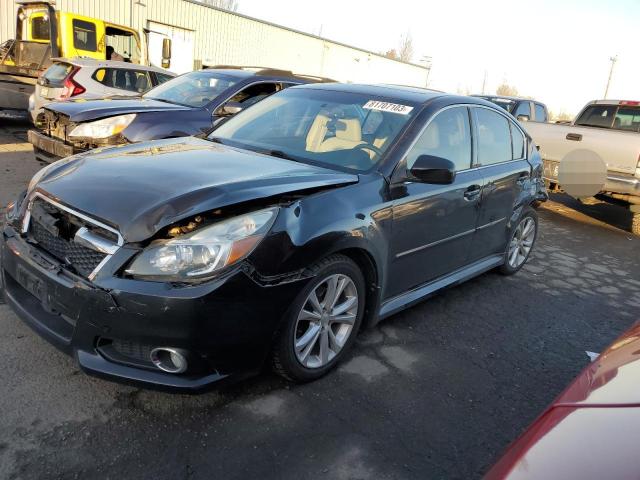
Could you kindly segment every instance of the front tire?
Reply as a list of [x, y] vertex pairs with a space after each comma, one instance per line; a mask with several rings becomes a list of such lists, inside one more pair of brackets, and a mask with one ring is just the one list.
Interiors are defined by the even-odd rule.
[[308, 382], [318, 379], [333, 369], [343, 356], [351, 347], [361, 325], [365, 304], [365, 281], [362, 273], [356, 264], [349, 258], [343, 255], [331, 255], [308, 269], [314, 277], [304, 289], [299, 293], [288, 312], [284, 322], [277, 335], [272, 357], [274, 371], [289, 380], [297, 382]]
[[504, 254], [504, 262], [499, 268], [500, 273], [504, 275], [512, 275], [521, 269], [528, 259], [536, 241], [538, 232], [538, 216], [536, 211], [530, 206], [523, 207], [523, 209], [520, 217], [510, 235]]

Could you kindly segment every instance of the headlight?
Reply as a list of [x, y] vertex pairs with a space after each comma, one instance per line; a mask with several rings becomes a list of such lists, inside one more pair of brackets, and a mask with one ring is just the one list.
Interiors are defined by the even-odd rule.
[[173, 239], [155, 241], [138, 255], [126, 271], [130, 275], [141, 278], [162, 281], [188, 281], [210, 276], [216, 272], [245, 258], [251, 253], [264, 237], [274, 222], [278, 209], [270, 208], [225, 220]]
[[123, 131], [135, 118], [137, 114], [128, 114], [108, 118], [101, 120], [78, 125], [70, 132], [69, 137], [87, 137], [99, 139], [107, 138], [115, 135]]

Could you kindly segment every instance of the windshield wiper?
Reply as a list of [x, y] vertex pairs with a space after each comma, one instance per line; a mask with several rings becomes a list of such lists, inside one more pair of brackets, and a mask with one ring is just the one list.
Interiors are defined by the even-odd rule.
[[255, 150], [259, 153], [275, 157], [294, 161], [298, 161], [297, 159], [293, 157], [281, 150]]

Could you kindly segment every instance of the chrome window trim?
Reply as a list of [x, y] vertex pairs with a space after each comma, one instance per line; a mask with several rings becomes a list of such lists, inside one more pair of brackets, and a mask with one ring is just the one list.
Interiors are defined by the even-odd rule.
[[[39, 192], [34, 192], [29, 196], [26, 210], [22, 223], [22, 234], [26, 234], [30, 225], [31, 215], [31, 208], [35, 199], [40, 199], [89, 223], [113, 233], [117, 236], [117, 243], [104, 258], [89, 275], [88, 278], [91, 282], [108, 261], [124, 244], [124, 239], [118, 230], [58, 202]], [[103, 249], [94, 248], [101, 253], [106, 253]], [[80, 244], [87, 247], [87, 244]]]

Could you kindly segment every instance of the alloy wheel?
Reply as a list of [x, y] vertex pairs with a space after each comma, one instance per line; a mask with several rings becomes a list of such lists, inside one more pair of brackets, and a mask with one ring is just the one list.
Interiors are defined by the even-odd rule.
[[527, 216], [519, 223], [513, 235], [509, 245], [508, 254], [508, 262], [510, 266], [515, 269], [519, 268], [526, 260], [532, 248], [536, 233], [536, 224], [533, 218]]
[[358, 295], [356, 287], [352, 279], [345, 274], [333, 274], [326, 278], [309, 293], [298, 315], [295, 328], [294, 349], [298, 361], [305, 367], [310, 369], [323, 367], [333, 360], [346, 344], [352, 332], [358, 313]]

